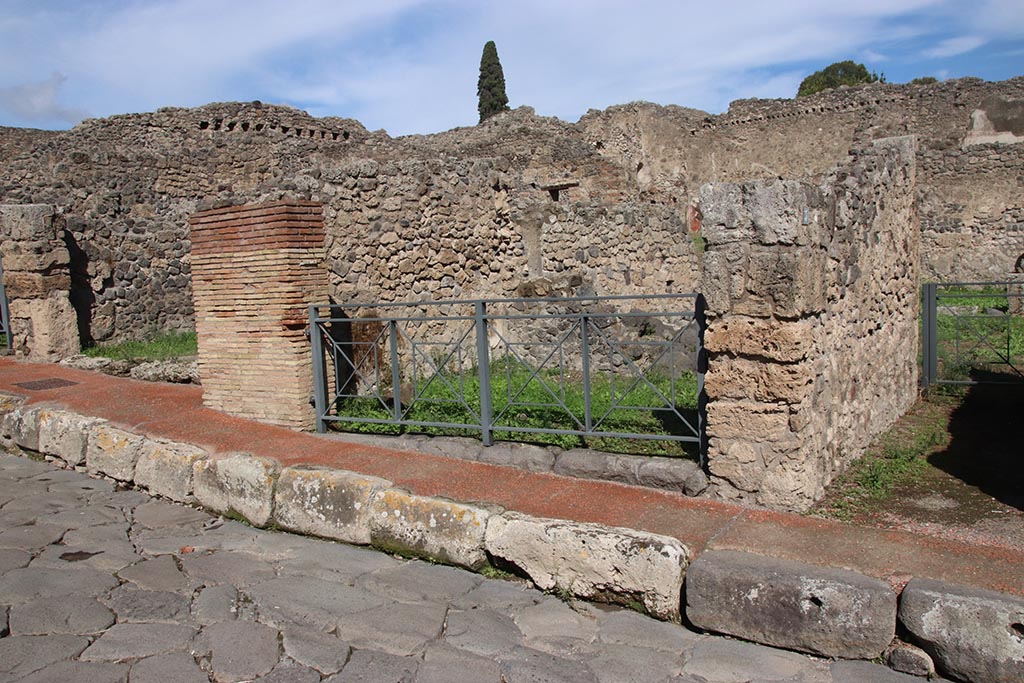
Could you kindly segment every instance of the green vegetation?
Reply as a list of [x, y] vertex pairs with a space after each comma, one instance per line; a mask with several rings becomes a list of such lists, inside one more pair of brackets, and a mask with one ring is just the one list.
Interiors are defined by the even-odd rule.
[[835, 88], [844, 85], [850, 86], [878, 82], [885, 83], [885, 76], [868, 71], [864, 65], [848, 60], [831, 64], [827, 67], [806, 77], [801, 83], [798, 90], [797, 97], [803, 97], [815, 94], [822, 91]]
[[830, 494], [811, 510], [812, 515], [847, 521], [859, 515], [873, 511], [881, 501], [891, 496], [896, 488], [920, 476], [927, 467], [926, 457], [948, 441], [948, 404], [954, 398], [937, 396], [927, 401], [920, 401], [895, 425], [873, 443], [863, 457], [853, 462], [847, 471], [830, 485]]
[[984, 288], [942, 287], [938, 292], [936, 323], [939, 380], [967, 380], [972, 370], [983, 370], [994, 372], [1006, 371], [1007, 359], [1018, 366], [1024, 359], [1024, 317], [1009, 315], [1009, 299], [1005, 290], [991, 287]]
[[[557, 370], [543, 370], [533, 377], [530, 369], [509, 357], [491, 363], [491, 402], [497, 425], [494, 434], [496, 440], [527, 440], [569, 448], [584, 446], [609, 451], [678, 456], [687, 455], [687, 443], [658, 440], [628, 440], [615, 438], [558, 434], [526, 434], [502, 430], [501, 425], [550, 429], [578, 429], [584, 418], [585, 407], [582, 378], [577, 375], [560, 377]], [[693, 373], [687, 372], [674, 378], [664, 373], [649, 377], [650, 385], [627, 376], [616, 376], [614, 384], [606, 373], [593, 376], [590, 389], [593, 420], [603, 431], [666, 435], [689, 435], [688, 428], [665, 403], [662, 396], [675, 401], [676, 409], [696, 426], [697, 380]], [[462, 374], [447, 372], [419, 384], [417, 400], [409, 408], [404, 418], [411, 421], [471, 424], [479, 422], [480, 386], [476, 368]], [[391, 417], [377, 398], [348, 398], [337, 406], [341, 420], [334, 424], [343, 431], [397, 434], [404, 430], [400, 426], [345, 421], [343, 417], [387, 419]], [[414, 427], [414, 431], [437, 435], [480, 436], [479, 429], [463, 428]], [[465, 398], [465, 406], [455, 392]], [[558, 403], [564, 403], [571, 416]]]
[[480, 64], [480, 69], [478, 83], [478, 111], [481, 123], [497, 113], [508, 110], [508, 99], [505, 88], [505, 80], [494, 41], [488, 41], [484, 46]]
[[937, 78], [930, 76], [920, 77], [912, 79], [908, 84], [915, 85], [927, 85], [934, 84], [938, 82]]
[[97, 345], [84, 350], [85, 355], [92, 357], [103, 357], [119, 360], [141, 359], [146, 360], [161, 360], [185, 356], [196, 355], [197, 351], [196, 335], [192, 332], [173, 332], [153, 336], [149, 340], [139, 341], [129, 341], [106, 345]]

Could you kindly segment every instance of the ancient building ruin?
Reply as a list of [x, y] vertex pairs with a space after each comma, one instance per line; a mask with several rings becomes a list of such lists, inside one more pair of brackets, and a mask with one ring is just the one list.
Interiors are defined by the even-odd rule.
[[[1024, 249], [1024, 211], [1019, 190], [1024, 174], [1024, 132], [1019, 127], [1024, 77], [994, 84], [971, 78], [920, 86], [881, 84], [841, 89], [798, 100], [742, 100], [716, 117], [696, 110], [636, 103], [588, 113], [576, 124], [537, 116], [525, 106], [476, 126], [433, 135], [392, 138], [344, 118], [314, 119], [301, 111], [258, 103], [227, 103], [86, 121], [67, 132], [0, 129], [0, 205], [51, 205], [62, 227], [69, 296], [82, 344], [141, 337], [154, 331], [194, 329], [190, 215], [235, 204], [292, 199], [323, 204], [329, 294], [335, 301], [705, 291], [713, 314], [747, 317], [754, 328], [804, 323], [815, 331], [802, 352], [814, 368], [814, 379], [784, 378], [785, 397], [767, 390], [755, 396], [723, 379], [719, 405], [758, 402], [777, 406], [769, 422], [799, 439], [781, 452], [811, 453], [800, 465], [769, 474], [785, 457], [726, 443], [711, 471], [722, 495], [796, 507], [819, 490], [863, 444], [859, 436], [838, 452], [836, 431], [875, 434], [895, 418], [912, 392], [914, 365], [900, 354], [895, 366], [906, 379], [874, 410], [876, 378], [838, 388], [850, 359], [850, 335], [873, 338], [878, 308], [900, 320], [884, 344], [909, 349], [917, 279], [1005, 278]], [[791, 243], [774, 233], [732, 233], [734, 218], [746, 211], [752, 225], [813, 215], [814, 231]], [[809, 248], [827, 275], [808, 296], [797, 270], [759, 283], [751, 275], [803, 264]], [[717, 351], [722, 377], [764, 357], [742, 345]], [[830, 424], [801, 425], [811, 408], [835, 413]], [[731, 476], [728, 463], [760, 463], [758, 473]], [[916, 144], [874, 147], [872, 141], [914, 135]], [[773, 381], [796, 369], [777, 357]], [[912, 263], [885, 257], [889, 253], [912, 254]], [[788, 313], [777, 299], [797, 294]], [[14, 248], [5, 232], [4, 267]], [[757, 312], [750, 303], [759, 298], [771, 305]], [[738, 294], [714, 300], [713, 291]], [[760, 185], [720, 185], [757, 180]]]

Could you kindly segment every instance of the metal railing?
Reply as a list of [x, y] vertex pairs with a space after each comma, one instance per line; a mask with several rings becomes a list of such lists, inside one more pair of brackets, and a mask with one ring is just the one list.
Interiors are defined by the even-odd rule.
[[922, 362], [921, 383], [923, 388], [943, 384], [1024, 383], [1024, 281], [927, 283], [922, 286]]
[[10, 330], [10, 323], [9, 304], [3, 282], [3, 273], [2, 262], [0, 262], [0, 334], [2, 334], [4, 339], [3, 346], [9, 351], [12, 347], [12, 336]]
[[521, 298], [390, 303], [382, 302], [309, 306], [309, 331], [314, 362], [314, 396], [317, 430], [324, 433], [330, 424], [391, 425], [403, 428], [464, 430], [478, 433], [485, 445], [492, 445], [496, 433], [505, 439], [517, 434], [551, 434], [702, 443], [704, 298], [696, 294], [657, 295], [568, 298]]

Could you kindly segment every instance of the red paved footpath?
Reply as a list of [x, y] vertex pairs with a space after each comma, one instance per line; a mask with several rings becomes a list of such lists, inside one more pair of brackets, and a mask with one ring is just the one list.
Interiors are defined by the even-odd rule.
[[[492, 503], [528, 514], [640, 529], [677, 537], [696, 554], [708, 549], [735, 549], [824, 566], [847, 568], [899, 584], [913, 576], [931, 578], [1024, 596], [1024, 553], [1008, 549], [969, 544], [898, 531], [889, 531], [752, 508], [615, 483], [576, 479], [418, 453], [358, 445], [240, 419], [202, 407], [201, 387], [142, 382], [47, 364], [33, 364], [2, 357], [0, 361], [0, 390], [25, 396], [30, 403], [53, 403], [81, 414], [105, 418], [117, 426], [156, 437], [199, 445], [215, 456], [238, 451], [275, 458], [284, 465], [307, 464], [325, 465], [385, 478], [415, 493], [445, 497], [459, 501]], [[57, 378], [77, 383], [60, 388], [32, 391], [16, 385], [28, 381]]]

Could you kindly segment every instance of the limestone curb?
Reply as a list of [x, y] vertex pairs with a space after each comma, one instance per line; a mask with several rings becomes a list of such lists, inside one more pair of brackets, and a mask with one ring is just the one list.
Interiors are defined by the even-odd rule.
[[[588, 599], [634, 605], [656, 618], [678, 621], [682, 616], [681, 590], [686, 583], [686, 615], [697, 626], [765, 644], [839, 657], [876, 657], [898, 625], [935, 658], [944, 673], [962, 678], [982, 671], [1000, 681], [1024, 682], [1019, 662], [1024, 660], [1024, 602], [1014, 596], [966, 588], [929, 580], [913, 579], [899, 597], [899, 612], [895, 608], [896, 593], [875, 579], [851, 572], [733, 551], [706, 551], [694, 560], [691, 550], [674, 538], [623, 528], [546, 518], [411, 493], [386, 480], [349, 471], [314, 467], [283, 467], [275, 460], [235, 452], [215, 458], [194, 445], [155, 439], [111, 426], [106, 421], [46, 405], [27, 405], [17, 396], [0, 392], [0, 435], [6, 443], [53, 458], [58, 464], [103, 475], [181, 502], [197, 503], [216, 513], [241, 517], [255, 526], [267, 526], [362, 545], [372, 545], [394, 552], [478, 570], [493, 561], [515, 566], [541, 588]], [[716, 566], [722, 576], [740, 576], [726, 586], [728, 594], [751, 596], [750, 566], [770, 566], [777, 607], [788, 599], [819, 608], [803, 610], [779, 629], [802, 636], [768, 638], [761, 627], [727, 626], [729, 619], [759, 621], [757, 599], [747, 600], [754, 616], [742, 616], [721, 603], [718, 616], [710, 617], [717, 595], [705, 586], [709, 566]], [[980, 604], [997, 617], [1008, 636], [999, 640], [1003, 658], [986, 655], [976, 636], [948, 635], [939, 644], [920, 624], [938, 615], [953, 623], [968, 618]], [[874, 601], [875, 606], [857, 611], [859, 631], [845, 644], [842, 633], [818, 618], [831, 607], [864, 606]], [[817, 629], [829, 632], [833, 645], [797, 643]], [[826, 595], [803, 596], [808, 579]]]

